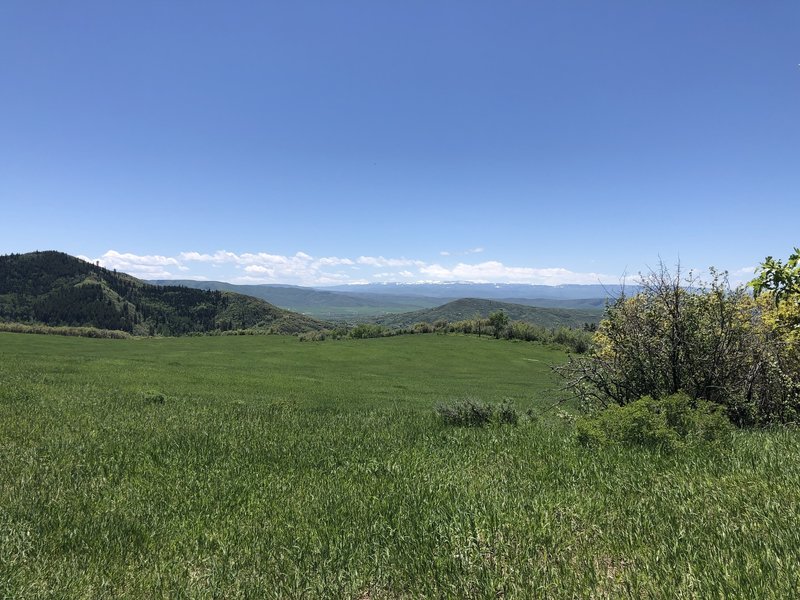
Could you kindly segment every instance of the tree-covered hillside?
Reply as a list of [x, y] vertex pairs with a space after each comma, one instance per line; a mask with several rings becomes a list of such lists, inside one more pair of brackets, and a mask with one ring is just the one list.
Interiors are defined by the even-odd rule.
[[420, 322], [432, 322], [443, 320], [453, 322], [477, 317], [486, 318], [491, 314], [501, 310], [512, 320], [525, 322], [546, 327], [580, 327], [585, 323], [598, 323], [603, 315], [603, 309], [597, 308], [572, 309], [544, 308], [507, 303], [484, 299], [464, 298], [434, 308], [381, 317], [376, 321], [384, 325], [405, 327]]
[[256, 328], [277, 333], [291, 333], [322, 329], [323, 323], [307, 317], [278, 308], [262, 300], [234, 293], [194, 289], [178, 286], [161, 286], [151, 285], [126, 274], [108, 270], [60, 252], [46, 251], [0, 256], [0, 321], [33, 322], [54, 325], [87, 326], [125, 331], [140, 335], [180, 335], [190, 333]]

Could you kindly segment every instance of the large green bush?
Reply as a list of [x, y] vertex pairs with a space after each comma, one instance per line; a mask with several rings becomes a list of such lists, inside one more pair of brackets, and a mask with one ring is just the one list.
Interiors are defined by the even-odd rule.
[[361, 339], [382, 337], [387, 333], [382, 326], [377, 324], [362, 323], [350, 330], [349, 334], [350, 338]]
[[574, 360], [558, 369], [566, 378], [567, 384], [579, 397], [587, 408], [592, 410], [613, 405], [624, 406], [646, 395], [660, 398], [683, 391], [693, 400], [704, 399], [724, 406], [730, 419], [739, 426], [796, 422], [800, 413], [800, 374], [798, 353], [786, 344], [786, 335], [765, 321], [763, 310], [743, 286], [731, 290], [724, 275], [715, 274], [710, 284], [703, 284], [690, 276], [683, 280], [679, 271], [674, 275], [663, 268], [641, 280], [638, 294], [623, 296], [610, 306], [595, 336], [591, 351], [585, 358]]
[[673, 451], [691, 444], [713, 442], [726, 438], [732, 427], [722, 407], [705, 401], [693, 401], [683, 392], [657, 400], [646, 396], [624, 406], [613, 405], [595, 415], [581, 418], [576, 421], [576, 439], [582, 445], [595, 447], [610, 445], [638, 446], [667, 451]]

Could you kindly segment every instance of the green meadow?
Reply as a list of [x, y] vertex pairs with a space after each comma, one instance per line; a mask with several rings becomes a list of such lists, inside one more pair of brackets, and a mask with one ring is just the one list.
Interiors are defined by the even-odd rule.
[[[621, 448], [587, 449], [575, 444], [569, 409], [552, 407], [561, 394], [550, 367], [567, 359], [562, 350], [532, 343], [438, 334], [303, 343], [289, 336], [231, 336], [111, 340], [0, 333], [0, 597], [19, 598], [700, 598], [784, 598], [800, 596], [800, 439], [790, 430], [736, 432], [732, 440], [675, 454]], [[517, 426], [447, 427], [435, 417], [434, 405], [467, 398], [494, 403], [512, 401], [523, 416]]]

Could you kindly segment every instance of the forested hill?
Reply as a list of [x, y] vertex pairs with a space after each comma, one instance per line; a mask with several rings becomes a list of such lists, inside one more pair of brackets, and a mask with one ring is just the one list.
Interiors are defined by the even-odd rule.
[[277, 333], [292, 333], [323, 329], [324, 323], [299, 314], [281, 309], [259, 299], [230, 292], [208, 291], [178, 286], [158, 286], [149, 284], [126, 274], [108, 270], [64, 253], [53, 251], [38, 252], [0, 256], [0, 320], [6, 321], [43, 323], [49, 325], [87, 326], [125, 331], [138, 335], [180, 335], [190, 333], [254, 328]]
[[567, 309], [555, 308], [544, 308], [473, 298], [464, 298], [434, 308], [385, 316], [375, 320], [382, 325], [406, 327], [419, 322], [427, 322], [432, 323], [438, 320], [444, 320], [452, 322], [470, 319], [477, 317], [484, 318], [497, 311], [503, 310], [512, 321], [522, 321], [546, 327], [581, 327], [585, 323], [599, 323], [604, 311], [600, 308]]

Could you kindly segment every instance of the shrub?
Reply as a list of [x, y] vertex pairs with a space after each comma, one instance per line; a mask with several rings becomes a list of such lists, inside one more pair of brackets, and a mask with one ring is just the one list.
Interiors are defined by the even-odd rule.
[[519, 417], [516, 409], [510, 402], [506, 401], [499, 405], [497, 412], [497, 421], [502, 424], [518, 425]]
[[712, 442], [726, 438], [732, 427], [722, 407], [703, 401], [693, 402], [685, 393], [678, 393], [659, 400], [646, 396], [624, 406], [612, 405], [594, 416], [579, 418], [576, 423], [576, 438], [579, 443], [586, 446], [620, 445], [645, 447], [670, 452], [690, 444]]
[[150, 404], [155, 404], [164, 405], [166, 398], [164, 394], [157, 391], [149, 390], [142, 393], [145, 403]]
[[300, 342], [309, 341], [323, 341], [326, 339], [327, 335], [325, 331], [310, 331], [308, 332], [300, 333], [297, 337]]
[[61, 326], [52, 326], [41, 324], [27, 324], [11, 322], [0, 322], [0, 332], [39, 334], [69, 336], [111, 339], [127, 339], [132, 337], [130, 333], [119, 330], [112, 330], [89, 327]]
[[417, 334], [432, 333], [434, 330], [434, 326], [427, 322], [419, 322], [412, 325], [411, 329], [411, 333]]
[[507, 401], [499, 405], [494, 405], [471, 399], [466, 399], [450, 404], [440, 404], [435, 407], [435, 412], [446, 425], [478, 427], [494, 422], [501, 424], [507, 424], [516, 425], [519, 420], [518, 414], [514, 406]]
[[764, 321], [764, 311], [743, 287], [730, 289], [725, 275], [712, 272], [713, 278], [709, 285], [690, 277], [683, 280], [679, 270], [674, 276], [662, 265], [661, 270], [641, 279], [639, 293], [631, 297], [623, 296], [607, 308], [606, 316], [594, 336], [594, 346], [586, 358], [573, 360], [556, 370], [566, 377], [567, 384], [590, 409], [602, 408], [611, 404], [625, 405], [647, 395], [660, 399], [683, 390], [694, 402], [703, 399], [725, 406], [729, 419], [740, 426], [796, 421], [800, 415], [800, 363], [797, 352], [790, 352], [784, 339]]
[[457, 426], [482, 426], [489, 423], [492, 419], [493, 409], [490, 405], [471, 399], [467, 399], [449, 405], [443, 404], [435, 406], [435, 411], [445, 424]]
[[360, 339], [383, 337], [384, 333], [384, 329], [381, 325], [375, 324], [370, 324], [362, 323], [350, 330], [349, 335], [351, 338]]
[[437, 319], [433, 324], [433, 328], [435, 332], [446, 332], [449, 328], [449, 322], [445, 319]]

